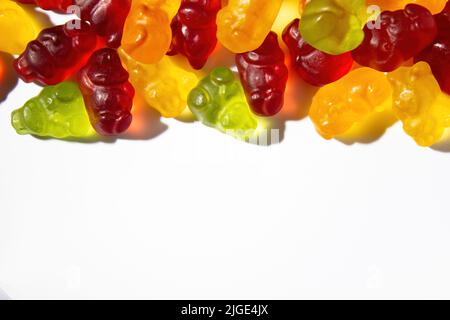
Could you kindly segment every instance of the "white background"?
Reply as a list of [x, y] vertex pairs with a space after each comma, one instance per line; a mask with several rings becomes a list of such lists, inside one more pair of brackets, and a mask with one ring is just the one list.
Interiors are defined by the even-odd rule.
[[[326, 141], [319, 137], [309, 119], [287, 121], [281, 144], [263, 147], [242, 143], [201, 125], [173, 120], [160, 120], [154, 111], [139, 111], [145, 131], [134, 128], [128, 136], [113, 143], [85, 143], [44, 140], [16, 135], [10, 124], [10, 112], [40, 91], [38, 87], [20, 83], [0, 106], [0, 288], [12, 299], [51, 298], [247, 299], [350, 298], [450, 298], [450, 261], [449, 148], [446, 143], [431, 149], [418, 148], [397, 123], [378, 140], [368, 143], [345, 144], [336, 140]], [[301, 86], [294, 89], [307, 97], [307, 88]]]

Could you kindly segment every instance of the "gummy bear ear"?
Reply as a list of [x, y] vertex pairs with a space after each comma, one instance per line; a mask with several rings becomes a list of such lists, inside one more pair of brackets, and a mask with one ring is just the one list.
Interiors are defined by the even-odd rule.
[[74, 100], [79, 92], [79, 88], [78, 87], [75, 83], [71, 82], [64, 82], [60, 84], [54, 89], [56, 90], [55, 95], [58, 100], [62, 102], [69, 102]]
[[188, 105], [193, 108], [200, 110], [206, 108], [210, 103], [210, 97], [208, 93], [203, 89], [197, 87], [192, 90], [188, 97]]
[[219, 86], [225, 84], [230, 83], [235, 80], [234, 79], [234, 75], [232, 71], [230, 69], [222, 67], [221, 67], [214, 69], [211, 73], [211, 78], [212, 82]]

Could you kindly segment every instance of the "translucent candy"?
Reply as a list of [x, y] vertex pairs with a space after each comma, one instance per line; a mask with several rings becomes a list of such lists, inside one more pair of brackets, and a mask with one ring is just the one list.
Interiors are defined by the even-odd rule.
[[82, 95], [76, 83], [72, 82], [63, 82], [57, 85], [45, 87], [38, 96], [27, 101], [23, 107], [17, 110], [12, 113], [12, 124], [18, 134], [24, 135], [29, 134], [46, 137], [51, 137], [60, 139], [69, 138], [85, 138], [93, 135], [94, 131], [89, 121], [89, 118], [85, 108]]

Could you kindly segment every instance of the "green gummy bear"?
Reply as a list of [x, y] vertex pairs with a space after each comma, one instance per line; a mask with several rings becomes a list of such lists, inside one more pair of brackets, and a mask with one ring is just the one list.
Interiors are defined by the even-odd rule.
[[303, 38], [306, 42], [315, 48], [328, 54], [337, 55], [353, 50], [361, 44], [364, 38], [363, 28], [366, 22], [368, 17], [365, 0], [315, 0], [309, 2], [304, 9], [300, 25], [300, 31]]
[[251, 112], [248, 104], [241, 83], [235, 77], [233, 73], [229, 68], [219, 67], [213, 70], [210, 74], [200, 81], [198, 85], [191, 91], [188, 97], [188, 105], [190, 109], [200, 122], [208, 126], [213, 127], [221, 131], [232, 135], [238, 138], [247, 138], [253, 135], [256, 130], [259, 126], [258, 118]]
[[92, 136], [94, 132], [90, 123], [88, 115], [85, 108], [82, 95], [76, 83], [72, 82], [63, 82], [57, 85], [45, 87], [38, 96], [33, 98], [26, 102], [22, 108], [13, 111], [12, 116], [12, 125], [18, 133], [22, 135], [29, 134], [45, 137], [51, 137], [60, 139], [69, 138], [84, 138]]

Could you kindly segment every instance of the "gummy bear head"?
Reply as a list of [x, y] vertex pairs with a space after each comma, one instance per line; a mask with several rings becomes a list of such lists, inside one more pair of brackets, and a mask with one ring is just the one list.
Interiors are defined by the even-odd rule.
[[415, 139], [416, 143], [422, 146], [430, 146], [437, 142], [442, 136], [445, 128], [450, 127], [450, 99], [446, 94], [442, 93], [438, 83], [432, 73], [430, 66], [425, 62], [419, 62], [411, 67], [402, 67], [388, 75], [394, 89], [394, 111], [399, 119], [402, 120], [404, 129], [409, 135]]
[[161, 9], [159, 5], [155, 4], [150, 1], [133, 1], [133, 4], [124, 26], [122, 42], [122, 48], [132, 57], [136, 60], [143, 63], [150, 64], [158, 62], [166, 53], [169, 49], [172, 38], [172, 33], [170, 25], [170, 18], [167, 12]]
[[127, 81], [129, 76], [128, 72], [122, 67], [121, 61], [115, 50], [109, 48], [105, 48], [94, 52], [87, 64], [86, 70], [83, 70], [93, 84], [101, 86], [110, 86], [123, 83]]
[[187, 25], [191, 28], [201, 28], [211, 23], [215, 23], [216, 15], [215, 13], [221, 8], [221, 0], [185, 0], [182, 4], [180, 9], [178, 12], [178, 18], [180, 19], [181, 23]]
[[55, 86], [49, 86], [43, 89], [39, 96], [30, 100], [20, 109], [13, 112], [12, 117], [12, 122], [13, 126], [19, 134], [32, 134], [42, 136], [51, 136], [61, 138], [71, 136], [80, 136], [87, 135], [90, 131], [90, 127], [82, 99], [81, 93], [76, 83], [70, 82], [64, 82]]
[[317, 0], [308, 2], [305, 7], [300, 25], [300, 30], [303, 37], [309, 44], [322, 51], [331, 54], [339, 54], [353, 50], [361, 43], [364, 37], [364, 33], [362, 29], [366, 21], [366, 9], [365, 0], [354, 0], [350, 1], [334, 0]]
[[15, 129], [18, 134], [34, 134], [39, 135], [45, 131], [46, 125], [46, 118], [45, 111], [36, 99], [30, 99], [21, 109], [15, 110], [12, 114], [12, 125]]
[[213, 70], [207, 77], [200, 81], [199, 85], [190, 92], [188, 99], [188, 105], [191, 110], [198, 119], [207, 125], [215, 127], [217, 124], [217, 118], [219, 113], [229, 99], [233, 97], [236, 93], [235, 78], [231, 70], [227, 68], [220, 67]]

